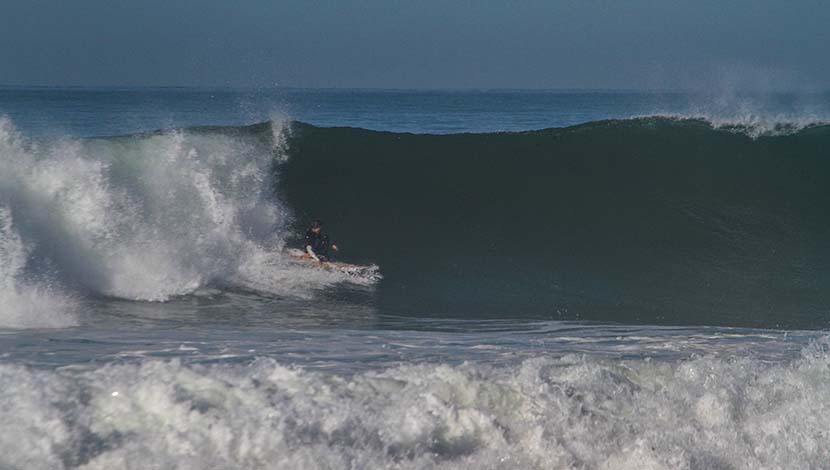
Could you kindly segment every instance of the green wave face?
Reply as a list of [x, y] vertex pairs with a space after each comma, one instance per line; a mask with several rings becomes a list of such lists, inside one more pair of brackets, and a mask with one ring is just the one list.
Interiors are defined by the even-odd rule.
[[320, 128], [294, 122], [287, 142], [289, 158], [279, 171], [281, 195], [302, 222], [311, 217], [323, 218], [347, 261], [379, 263], [385, 276], [377, 292], [378, 307], [390, 314], [448, 317], [553, 318], [625, 322], [819, 328], [827, 326], [830, 309], [830, 187], [830, 128], [819, 126], [753, 137], [742, 129], [716, 129], [703, 121], [650, 118], [621, 121], [605, 121], [567, 128], [518, 133], [421, 135], [375, 132], [350, 128]]

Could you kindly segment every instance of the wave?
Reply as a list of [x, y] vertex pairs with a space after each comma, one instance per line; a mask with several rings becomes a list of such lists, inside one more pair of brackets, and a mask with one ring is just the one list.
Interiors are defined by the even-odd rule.
[[338, 237], [358, 258], [377, 261], [385, 275], [378, 294], [382, 309], [420, 316], [501, 317], [541, 316], [546, 318], [628, 322], [822, 328], [827, 325], [830, 286], [830, 218], [827, 214], [830, 128], [820, 123], [780, 124], [778, 133], [762, 132], [738, 122], [730, 124], [669, 116], [593, 122], [571, 127], [512, 133], [417, 135], [344, 128], [320, 128], [295, 122], [287, 142], [290, 158], [281, 170], [283, 200], [302, 217], [319, 216], [329, 220]]
[[22, 306], [0, 312], [0, 326], [40, 326], [74, 324], [77, 300], [88, 295], [161, 302], [211, 285], [309, 299], [348, 279], [336, 273], [297, 267], [280, 254], [310, 218], [323, 217], [349, 262], [378, 264], [384, 274], [370, 302], [384, 313], [447, 318], [541, 318], [629, 323], [730, 325], [769, 328], [824, 328], [827, 324], [830, 275], [830, 220], [827, 215], [830, 127], [820, 123], [778, 123], [776, 133], [731, 123], [668, 116], [592, 122], [572, 127], [509, 133], [430, 135], [370, 131], [353, 128], [322, 128], [294, 121], [278, 121], [239, 127], [206, 127], [91, 139], [34, 140], [21, 135], [7, 119], [0, 122], [0, 208], [4, 222], [0, 255], [13, 260], [0, 267], [0, 292]]
[[433, 364], [407, 365], [346, 376], [286, 366], [270, 359], [259, 359], [249, 364], [185, 365], [175, 360], [47, 370], [0, 364], [0, 380], [9, 385], [0, 389], [0, 418], [10, 432], [0, 433], [0, 463], [3, 467], [39, 469], [170, 468], [396, 468], [405, 469], [530, 468], [664, 469], [679, 468], [822, 468], [830, 457], [826, 444], [830, 402], [827, 351], [820, 345], [806, 350], [803, 359], [774, 364], [751, 358], [728, 360], [704, 357], [675, 362], [640, 360], [608, 362], [571, 356], [559, 358], [535, 357], [506, 367], [467, 362], [461, 365]]

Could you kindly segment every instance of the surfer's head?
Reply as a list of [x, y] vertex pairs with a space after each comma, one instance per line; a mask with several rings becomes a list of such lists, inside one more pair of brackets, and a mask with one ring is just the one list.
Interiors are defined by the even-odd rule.
[[315, 232], [320, 232], [322, 228], [323, 224], [322, 220], [316, 219], [312, 222], [311, 226], [311, 230]]

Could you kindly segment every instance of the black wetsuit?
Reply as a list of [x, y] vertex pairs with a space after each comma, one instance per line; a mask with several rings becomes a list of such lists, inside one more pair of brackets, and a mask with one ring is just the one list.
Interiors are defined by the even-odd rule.
[[315, 255], [322, 260], [329, 260], [328, 250], [330, 245], [329, 237], [321, 232], [316, 233], [310, 229], [308, 229], [305, 235], [304, 249], [306, 250], [310, 246]]

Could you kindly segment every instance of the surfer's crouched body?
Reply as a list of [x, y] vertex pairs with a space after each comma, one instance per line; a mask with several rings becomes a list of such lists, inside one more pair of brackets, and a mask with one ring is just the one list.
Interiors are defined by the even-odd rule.
[[304, 251], [313, 259], [320, 262], [331, 261], [331, 259], [328, 252], [330, 248], [337, 252], [338, 248], [337, 245], [330, 242], [328, 235], [322, 233], [322, 227], [323, 223], [319, 220], [315, 220], [306, 232], [304, 246]]

